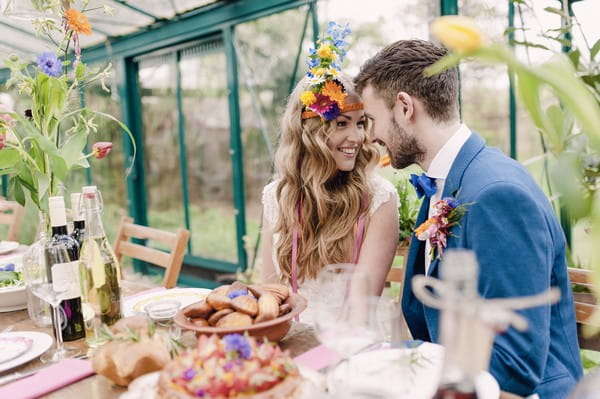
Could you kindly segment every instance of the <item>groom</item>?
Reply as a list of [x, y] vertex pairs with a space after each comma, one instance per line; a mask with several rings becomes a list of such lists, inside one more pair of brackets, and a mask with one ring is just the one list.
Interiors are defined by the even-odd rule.
[[[474, 251], [480, 266], [478, 288], [480, 295], [487, 298], [527, 296], [540, 293], [552, 286], [558, 286], [562, 292], [558, 304], [528, 309], [520, 313], [528, 319], [529, 327], [525, 333], [511, 329], [497, 337], [494, 343], [490, 367], [506, 398], [538, 394], [541, 399], [566, 397], [582, 374], [577, 338], [573, 298], [567, 273], [564, 235], [547, 198], [527, 171], [519, 164], [496, 149], [485, 146], [484, 140], [460, 121], [458, 103], [458, 79], [456, 67], [431, 77], [424, 76], [423, 71], [446, 54], [446, 50], [423, 40], [402, 40], [388, 46], [364, 63], [355, 81], [364, 103], [366, 116], [373, 120], [372, 139], [387, 148], [394, 168], [401, 169], [417, 163], [432, 180], [421, 178], [426, 193], [418, 216], [417, 227], [431, 215], [431, 206], [441, 198], [456, 197], [460, 203], [471, 203], [458, 226], [453, 227], [446, 248], [466, 248]], [[414, 338], [435, 342], [439, 339], [439, 311], [422, 305], [413, 294], [409, 284], [403, 295], [402, 303], [404, 315]], [[440, 276], [440, 261], [436, 258], [430, 261], [430, 242], [419, 241], [413, 234], [407, 265], [406, 281], [419, 274]]]

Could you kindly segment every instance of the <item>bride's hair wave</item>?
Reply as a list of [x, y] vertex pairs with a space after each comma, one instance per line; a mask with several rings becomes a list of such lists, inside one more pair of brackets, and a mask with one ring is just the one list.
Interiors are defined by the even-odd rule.
[[[309, 87], [308, 79], [304, 78], [290, 95], [282, 120], [280, 141], [275, 159], [275, 166], [279, 183], [275, 191], [279, 209], [278, 223], [274, 227], [274, 233], [279, 233], [280, 237], [276, 250], [276, 257], [279, 264], [283, 281], [291, 281], [292, 232], [295, 225], [299, 226], [298, 271], [298, 281], [308, 278], [315, 278], [319, 270], [326, 264], [351, 262], [355, 247], [355, 225], [361, 213], [367, 214], [372, 199], [367, 181], [367, 175], [379, 161], [379, 154], [368, 138], [369, 131], [365, 128], [365, 139], [357, 156], [353, 171], [343, 172], [338, 170], [332, 151], [327, 146], [328, 137], [336, 129], [336, 121], [324, 122], [320, 118], [300, 119], [303, 108], [299, 95]], [[342, 82], [348, 94], [356, 94], [351, 80], [344, 75], [337, 79]], [[299, 224], [297, 206], [301, 202], [301, 220]]]

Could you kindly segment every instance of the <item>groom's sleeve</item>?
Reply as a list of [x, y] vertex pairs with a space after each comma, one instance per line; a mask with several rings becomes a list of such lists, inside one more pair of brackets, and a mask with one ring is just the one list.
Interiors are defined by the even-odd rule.
[[[503, 182], [489, 185], [480, 192], [466, 214], [462, 234], [466, 234], [467, 245], [475, 251], [480, 265], [479, 290], [481, 295], [488, 298], [528, 296], [541, 293], [549, 288], [554, 257], [554, 247], [546, 218], [542, 210], [527, 189], [516, 184]], [[498, 381], [502, 390], [524, 396], [531, 395], [542, 379], [550, 342], [550, 305], [519, 311], [528, 321], [528, 329], [523, 333], [512, 328], [498, 335], [494, 343], [490, 366], [490, 371]]]

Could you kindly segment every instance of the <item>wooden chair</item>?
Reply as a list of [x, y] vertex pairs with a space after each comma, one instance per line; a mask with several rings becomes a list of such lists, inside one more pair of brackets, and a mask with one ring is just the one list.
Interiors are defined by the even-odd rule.
[[393, 267], [390, 269], [386, 278], [386, 283], [390, 283], [392, 282], [399, 283], [401, 288], [400, 290], [399, 297], [401, 298], [404, 285], [406, 266], [408, 255], [408, 249], [407, 245], [402, 247], [398, 247], [396, 253], [397, 256], [403, 256], [403, 263], [401, 267]]
[[[118, 259], [120, 262], [123, 255], [166, 268], [162, 284], [167, 288], [171, 288], [175, 286], [180, 272], [186, 248], [190, 234], [188, 230], [181, 228], [174, 233], [161, 230], [145, 226], [134, 224], [132, 218], [128, 217], [123, 217], [118, 231], [116, 240], [113, 248]], [[169, 248], [169, 252], [130, 242], [129, 238], [146, 239], [155, 241]]]
[[6, 239], [10, 241], [18, 241], [18, 238], [24, 216], [25, 210], [22, 206], [15, 201], [0, 200], [0, 224], [4, 225], [8, 225], [8, 232]]
[[[600, 310], [600, 305], [597, 304], [597, 300], [593, 293], [587, 292], [574, 292], [574, 297], [576, 317], [578, 333], [578, 337], [580, 348], [600, 351], [600, 333], [593, 336], [585, 337], [582, 331], [583, 325], [593, 325], [600, 330], [600, 325], [594, 323], [590, 318], [594, 311]], [[574, 268], [568, 268], [568, 272], [570, 280], [573, 285], [585, 287], [591, 290], [592, 286], [591, 276], [592, 272], [589, 270]]]

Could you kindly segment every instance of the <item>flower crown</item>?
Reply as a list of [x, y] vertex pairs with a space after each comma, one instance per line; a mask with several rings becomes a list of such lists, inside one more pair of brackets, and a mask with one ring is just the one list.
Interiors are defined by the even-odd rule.
[[347, 94], [343, 85], [337, 78], [341, 70], [341, 64], [346, 53], [345, 48], [348, 44], [344, 39], [351, 32], [347, 25], [343, 27], [334, 22], [329, 22], [325, 37], [317, 41], [317, 48], [311, 48], [309, 58], [307, 75], [311, 86], [301, 94], [300, 99], [307, 110], [302, 113], [302, 120], [319, 116], [324, 121], [330, 121], [336, 118], [340, 113], [364, 108], [362, 103], [356, 103], [345, 105]]

